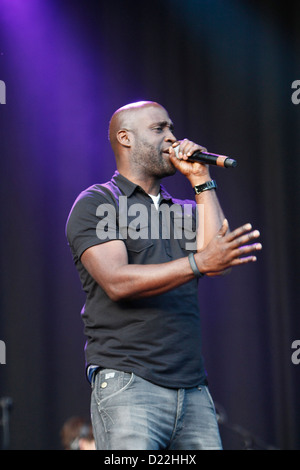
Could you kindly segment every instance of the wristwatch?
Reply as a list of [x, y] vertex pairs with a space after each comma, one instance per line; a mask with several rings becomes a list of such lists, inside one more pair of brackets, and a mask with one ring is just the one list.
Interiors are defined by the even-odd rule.
[[214, 189], [218, 188], [217, 187], [217, 185], [215, 181], [214, 180], [210, 180], [203, 184], [197, 185], [194, 188], [194, 190], [196, 194], [200, 194], [204, 191]]

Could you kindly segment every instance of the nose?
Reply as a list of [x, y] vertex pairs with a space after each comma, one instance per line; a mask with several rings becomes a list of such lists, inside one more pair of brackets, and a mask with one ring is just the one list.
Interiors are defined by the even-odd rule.
[[165, 137], [165, 141], [167, 142], [170, 142], [172, 144], [177, 141], [176, 137], [174, 135], [171, 129], [169, 129], [168, 128], [167, 133]]

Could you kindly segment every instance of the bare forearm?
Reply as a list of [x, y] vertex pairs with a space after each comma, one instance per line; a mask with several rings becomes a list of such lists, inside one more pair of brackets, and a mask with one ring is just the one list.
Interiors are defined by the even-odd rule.
[[[196, 196], [196, 200], [198, 213], [198, 224], [197, 249], [198, 251], [204, 248], [209, 243], [219, 230], [224, 220], [224, 215], [219, 202], [215, 189], [210, 189], [202, 192]], [[180, 143], [180, 150], [177, 158], [174, 150], [171, 146], [169, 150], [170, 154], [170, 158], [174, 166], [186, 176], [193, 188], [196, 186], [204, 184], [211, 180], [209, 168], [205, 165], [196, 162], [192, 163], [187, 161], [188, 157], [196, 150], [201, 148], [186, 139]]]
[[[190, 264], [188, 257], [184, 257], [173, 261], [152, 265], [146, 265], [128, 264], [127, 252], [124, 243], [118, 239], [103, 245], [92, 246], [83, 253], [81, 260], [86, 269], [112, 300], [117, 301], [125, 299], [146, 297], [165, 293], [193, 279], [195, 275]], [[252, 227], [249, 223], [229, 233], [226, 219], [220, 229], [204, 249], [195, 254], [195, 260], [199, 270], [204, 274], [216, 275], [231, 267], [256, 261], [256, 256], [251, 254], [261, 249], [261, 243], [250, 243], [258, 238], [260, 233], [256, 230], [251, 231]]]
[[197, 251], [202, 250], [209, 243], [219, 230], [223, 222], [224, 218], [224, 214], [219, 202], [216, 191], [213, 189], [205, 191], [198, 195], [196, 195], [196, 199], [198, 215], [197, 240]]
[[[120, 300], [128, 298], [139, 298], [162, 294], [188, 282], [193, 279], [195, 275], [191, 267], [188, 257], [184, 257], [177, 260], [172, 261], [155, 265], [132, 265], [124, 264], [119, 266], [115, 273], [111, 282], [106, 283], [106, 291], [113, 300]], [[214, 236], [205, 249], [199, 252], [195, 255], [196, 263], [202, 274], [217, 275], [232, 267], [245, 264], [256, 261], [255, 252], [259, 251], [262, 247], [260, 243], [256, 243], [256, 239], [261, 235], [257, 230], [252, 231], [251, 224], [246, 224], [232, 232], [228, 232], [228, 221], [224, 220], [221, 228]]]
[[122, 266], [118, 269], [110, 283], [106, 283], [106, 290], [111, 299], [115, 301], [133, 298], [142, 298], [165, 293], [193, 279], [194, 275], [192, 271], [187, 256], [180, 259], [164, 263], [153, 265], [133, 265], [127, 264]]

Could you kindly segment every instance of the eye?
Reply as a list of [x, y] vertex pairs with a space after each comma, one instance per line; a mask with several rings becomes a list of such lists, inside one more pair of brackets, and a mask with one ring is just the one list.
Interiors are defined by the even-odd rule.
[[157, 126], [153, 128], [154, 131], [158, 133], [162, 132], [163, 131], [163, 127], [161, 126]]

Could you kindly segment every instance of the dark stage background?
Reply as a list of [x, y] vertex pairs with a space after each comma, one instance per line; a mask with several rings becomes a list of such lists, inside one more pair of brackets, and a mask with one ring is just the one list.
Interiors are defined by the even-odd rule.
[[[0, 397], [12, 397], [13, 403], [10, 424], [10, 449], [60, 449], [59, 431], [64, 421], [72, 415], [89, 416], [89, 387], [84, 376], [84, 339], [80, 311], [85, 300], [65, 238], [65, 222], [73, 201], [81, 190], [94, 183], [108, 181], [115, 169], [115, 162], [107, 140], [108, 121], [116, 108], [136, 100], [155, 100], [165, 106], [174, 122], [177, 138], [187, 137], [205, 146], [212, 152], [230, 155], [239, 161], [235, 170], [212, 169], [212, 174], [219, 186], [218, 194], [232, 228], [249, 221], [261, 231], [263, 249], [256, 264], [237, 269], [227, 278], [202, 280], [199, 288], [202, 310], [204, 352], [211, 390], [221, 412], [225, 410], [229, 424], [236, 424], [256, 439], [256, 446], [273, 446], [283, 449], [300, 449], [299, 365], [292, 363], [292, 342], [300, 339], [299, 316], [299, 154], [300, 106], [292, 102], [292, 82], [300, 79], [300, 11], [295, 2], [212, 0], [91, 1], [65, 0], [0, 0], [0, 79], [6, 83], [6, 104], [0, 106], [1, 216], [1, 257], [0, 339], [6, 344], [6, 364], [0, 364]], [[180, 174], [164, 181], [165, 186], [179, 197], [193, 197], [189, 186]], [[225, 449], [242, 449], [245, 441], [238, 432], [220, 424]]]

